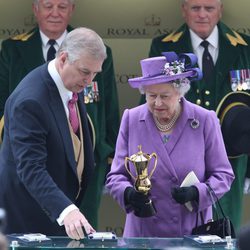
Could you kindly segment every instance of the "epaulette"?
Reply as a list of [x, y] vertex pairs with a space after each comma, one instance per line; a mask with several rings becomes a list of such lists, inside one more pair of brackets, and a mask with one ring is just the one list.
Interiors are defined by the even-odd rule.
[[183, 33], [183, 31], [177, 33], [173, 32], [165, 37], [165, 38], [162, 39], [162, 42], [170, 42], [168, 41], [177, 42], [179, 40]]
[[226, 33], [226, 35], [228, 39], [233, 46], [237, 46], [237, 44], [239, 44], [243, 45], [248, 46], [247, 42], [240, 36], [240, 34], [234, 31], [231, 32], [233, 32], [235, 36], [231, 35], [228, 33]]
[[30, 33], [28, 32], [20, 34], [17, 35], [11, 38], [13, 40], [27, 41], [34, 33], [34, 31]]

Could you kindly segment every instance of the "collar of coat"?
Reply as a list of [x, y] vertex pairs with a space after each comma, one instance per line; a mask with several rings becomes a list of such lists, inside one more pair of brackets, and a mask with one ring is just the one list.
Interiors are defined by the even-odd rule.
[[[247, 42], [243, 39], [241, 35], [235, 31], [231, 29], [223, 23], [219, 21], [218, 26], [219, 32], [221, 32], [226, 39], [227, 40], [231, 43], [232, 46], [236, 46], [239, 44], [241, 45], [248, 46]], [[185, 24], [178, 29], [178, 30], [173, 32], [162, 39], [162, 42], [174, 42], [174, 43], [179, 41], [183, 35], [184, 33], [188, 31], [188, 26]]]
[[[39, 29], [40, 28], [36, 27], [31, 30], [27, 32], [20, 34], [17, 35], [11, 38], [11, 40], [15, 40], [22, 41], [24, 42], [29, 40]], [[67, 28], [67, 29], [69, 32], [73, 30], [73, 28], [69, 25]]]

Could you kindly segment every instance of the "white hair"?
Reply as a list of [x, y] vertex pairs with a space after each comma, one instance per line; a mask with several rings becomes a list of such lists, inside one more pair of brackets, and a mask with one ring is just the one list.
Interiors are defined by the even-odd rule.
[[[38, 4], [40, 0], [33, 0], [33, 2], [35, 5], [39, 5]], [[75, 0], [68, 0], [69, 3], [74, 4]]]
[[[173, 82], [173, 85], [176, 90], [177, 90], [181, 97], [182, 97], [189, 91], [190, 87], [190, 83], [187, 83], [181, 82], [177, 84], [176, 82]], [[188, 81], [190, 82], [189, 79]]]
[[[189, 91], [190, 87], [190, 83], [186, 83], [185, 81], [178, 81], [178, 83], [174, 81], [166, 83], [162, 83], [164, 84], [170, 84], [177, 90], [181, 97], [182, 97]], [[145, 94], [145, 86], [141, 85], [138, 89], [141, 94]], [[189, 82], [189, 81], [187, 78], [186, 80]], [[177, 80], [179, 80], [178, 78]]]
[[[182, 3], [187, 3], [189, 1], [187, 0], [182, 0]], [[222, 0], [218, 0], [219, 3], [222, 3]]]
[[101, 37], [94, 31], [88, 28], [83, 27], [79, 27], [68, 33], [57, 52], [57, 56], [58, 55], [62, 52], [67, 52], [69, 62], [71, 63], [79, 59], [81, 55], [86, 54], [84, 55], [89, 55], [98, 60], [105, 60], [107, 56], [106, 51], [106, 47]]

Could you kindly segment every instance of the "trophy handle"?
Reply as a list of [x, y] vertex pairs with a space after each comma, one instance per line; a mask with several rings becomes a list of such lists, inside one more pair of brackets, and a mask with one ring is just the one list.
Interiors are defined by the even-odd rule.
[[125, 167], [130, 176], [135, 180], [138, 179], [134, 176], [133, 175], [130, 171], [127, 166], [127, 162], [131, 160], [127, 157], [125, 157]]
[[150, 158], [154, 157], [155, 159], [154, 166], [151, 172], [150, 173], [148, 178], [150, 179], [156, 168], [157, 162], [157, 157], [156, 153], [152, 153], [150, 156]]

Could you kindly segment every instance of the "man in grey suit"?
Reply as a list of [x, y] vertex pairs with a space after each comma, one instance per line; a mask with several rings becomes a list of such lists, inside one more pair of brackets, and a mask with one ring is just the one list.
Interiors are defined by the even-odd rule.
[[[82, 90], [91, 83], [96, 74], [102, 70], [102, 65], [106, 57], [106, 48], [100, 36], [92, 30], [85, 28], [79, 28], [67, 34], [58, 51], [55, 59], [31, 71], [20, 83], [7, 100], [5, 107], [5, 115], [4, 137], [0, 153], [0, 206], [6, 210], [7, 216], [7, 224], [5, 233], [33, 233], [38, 232], [50, 235], [62, 235], [66, 234], [73, 239], [79, 239], [84, 237], [84, 229], [88, 234], [95, 231], [78, 208], [88, 184], [94, 165], [92, 145], [88, 128], [85, 105]], [[76, 112], [77, 128], [75, 132], [71, 121], [71, 111], [67, 106], [73, 95], [79, 100], [73, 105]]]

